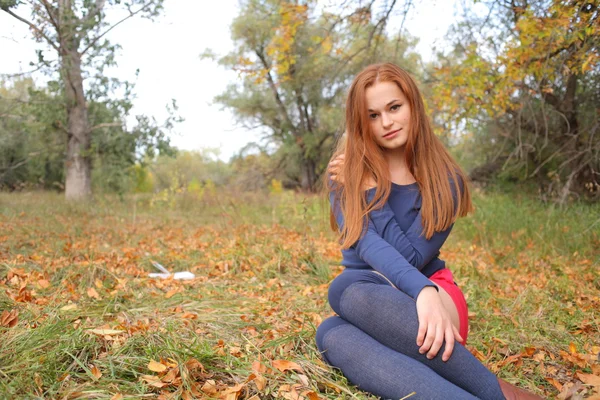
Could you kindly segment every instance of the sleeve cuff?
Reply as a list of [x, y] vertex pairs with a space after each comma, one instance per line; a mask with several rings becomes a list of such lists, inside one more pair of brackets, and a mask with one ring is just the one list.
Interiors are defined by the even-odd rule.
[[[415, 300], [416, 300], [423, 288], [430, 286], [435, 288], [439, 293], [439, 288], [419, 271], [415, 270], [414, 272], [410, 274], [412, 276], [406, 276], [406, 273], [402, 278], [402, 282], [397, 282], [396, 286]], [[409, 282], [408, 284], [405, 282]]]

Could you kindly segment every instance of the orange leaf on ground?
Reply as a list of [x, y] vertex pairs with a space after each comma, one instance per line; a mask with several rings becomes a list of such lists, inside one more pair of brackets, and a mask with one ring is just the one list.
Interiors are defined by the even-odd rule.
[[204, 384], [201, 389], [204, 393], [209, 394], [216, 394], [217, 392], [216, 383], [214, 380], [210, 379], [204, 383]]
[[286, 360], [274, 360], [272, 363], [273, 367], [274, 367], [279, 370], [279, 371], [284, 372], [288, 370], [295, 370], [293, 371], [303, 372], [303, 370], [301, 366], [294, 362]]
[[591, 374], [586, 374], [581, 372], [577, 372], [577, 377], [585, 384], [600, 387], [600, 376], [595, 375]]
[[244, 388], [244, 384], [239, 384], [232, 387], [229, 387], [219, 394], [219, 399], [226, 400], [237, 400], [241, 394], [241, 392]]
[[89, 297], [97, 299], [97, 300], [101, 300], [101, 297], [96, 290], [92, 287], [91, 287], [87, 289], [87, 294]]
[[557, 399], [562, 400], [572, 399], [573, 395], [582, 388], [582, 384], [580, 382], [576, 382], [574, 385], [572, 382], [569, 382], [564, 385], [562, 390], [561, 391], [556, 397]]
[[165, 298], [168, 299], [177, 294], [179, 290], [177, 289], [174, 289], [170, 290], [165, 294]]
[[290, 385], [286, 384], [280, 387], [278, 391], [278, 396], [288, 400], [303, 400], [303, 397], [299, 394], [297, 390], [301, 388], [303, 386], [299, 384]]
[[555, 379], [554, 378], [546, 377], [546, 380], [554, 386], [559, 392], [562, 391], [563, 387], [563, 385]]
[[18, 312], [15, 308], [9, 312], [8, 310], [4, 310], [0, 318], [0, 326], [8, 327], [10, 328], [15, 326], [18, 322]]
[[252, 371], [256, 372], [257, 373], [263, 373], [267, 372], [268, 368], [263, 364], [259, 361], [257, 360], [252, 363]]
[[166, 375], [163, 376], [161, 380], [164, 382], [171, 383], [175, 383], [179, 375], [179, 369], [175, 368], [173, 368], [169, 370]]
[[312, 391], [306, 391], [308, 392], [304, 392], [301, 394], [309, 398], [309, 400], [319, 400], [321, 399], [316, 392]]
[[117, 335], [125, 333], [125, 331], [121, 330], [112, 329], [98, 328], [96, 329], [91, 329], [87, 331], [89, 332], [100, 336], [111, 335]]
[[202, 372], [206, 371], [205, 370], [204, 366], [196, 359], [193, 358], [189, 360], [185, 363], [185, 365], [189, 371], [190, 369], [190, 371], [198, 369]]
[[122, 400], [124, 398], [122, 394], [120, 393], [116, 393], [116, 394], [112, 396], [110, 400]]
[[149, 369], [154, 372], [163, 372], [168, 369], [166, 368], [168, 367], [160, 363], [153, 360], [151, 360], [148, 365], [148, 369]]
[[91, 373], [95, 379], [93, 380], [98, 380], [102, 375], [101, 371], [94, 365], [91, 366], [90, 371]]
[[572, 341], [569, 345], [569, 349], [571, 354], [573, 354], [573, 355], [577, 353], [577, 349], [575, 344]]
[[140, 375], [140, 380], [144, 381], [151, 386], [159, 388], [163, 388], [169, 384], [162, 382], [158, 376], [150, 375], [142, 375], [141, 377]]
[[51, 286], [50, 282], [48, 280], [44, 279], [40, 279], [38, 282], [38, 284], [41, 288], [45, 289]]
[[266, 378], [261, 375], [258, 373], [251, 373], [247, 379], [247, 382], [253, 381], [255, 384], [258, 390], [261, 391], [265, 388], [266, 384]]

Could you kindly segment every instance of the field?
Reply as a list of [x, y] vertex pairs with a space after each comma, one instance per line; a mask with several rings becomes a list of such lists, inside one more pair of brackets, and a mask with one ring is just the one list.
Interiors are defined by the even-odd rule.
[[[326, 298], [328, 282], [341, 271], [339, 251], [334, 235], [329, 231], [326, 204], [318, 197], [286, 192], [277, 194], [221, 193], [198, 198], [182, 195], [166, 198], [130, 195], [124, 198], [98, 196], [88, 205], [67, 204], [59, 193], [0, 193], [0, 398], [105, 399], [145, 398], [302, 399], [373, 398], [350, 385], [341, 374], [322, 363], [315, 348], [314, 335], [319, 322], [331, 314]], [[546, 397], [566, 399], [600, 398], [600, 206], [577, 204], [561, 209], [515, 193], [475, 192], [476, 213], [458, 222], [442, 254], [466, 294], [470, 309], [469, 349], [500, 377]], [[149, 278], [154, 260], [172, 271], [191, 271], [197, 278], [187, 281]]]

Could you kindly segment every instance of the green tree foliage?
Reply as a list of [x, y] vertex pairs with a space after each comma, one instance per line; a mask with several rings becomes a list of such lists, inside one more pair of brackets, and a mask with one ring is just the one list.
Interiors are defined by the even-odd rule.
[[[110, 43], [104, 36], [127, 19], [137, 15], [152, 19], [161, 13], [163, 0], [131, 0], [124, 2], [117, 0], [79, 0], [52, 2], [45, 0], [10, 1], [4, 0], [0, 4], [0, 9], [28, 26], [35, 40], [48, 46], [56, 61], [42, 51], [38, 52], [39, 63], [56, 79], [53, 83], [56, 87], [56, 98], [64, 109], [64, 120], [58, 128], [66, 135], [65, 190], [67, 199], [85, 199], [91, 196], [93, 153], [106, 150], [93, 147], [93, 131], [101, 130], [109, 136], [109, 141], [115, 151], [119, 148], [115, 142], [122, 140], [128, 143], [123, 143], [130, 151], [130, 140], [120, 133], [124, 128], [124, 119], [131, 107], [130, 99], [131, 87], [128, 83], [105, 77], [105, 68], [115, 65], [115, 51], [117, 46]], [[161, 129], [142, 117], [134, 131], [139, 131], [137, 139], [164, 149], [168, 144]], [[111, 101], [110, 97], [117, 90], [125, 91], [123, 101]], [[112, 25], [106, 11], [114, 15], [124, 12], [125, 16]], [[96, 105], [94, 110], [91, 106], [92, 102]], [[104, 129], [116, 129], [109, 132]], [[103, 120], [96, 124], [98, 118]]]
[[31, 79], [16, 80], [12, 85], [0, 83], [0, 188], [15, 189], [25, 186], [34, 186], [49, 189], [61, 188], [64, 182], [64, 153], [66, 142], [66, 138], [61, 130], [64, 125], [64, 112], [54, 96], [46, 91], [36, 89]]
[[230, 166], [218, 158], [218, 150], [212, 149], [204, 149], [200, 151], [178, 151], [175, 157], [163, 155], [151, 162], [147, 162], [147, 168], [151, 173], [155, 190], [195, 188], [204, 187], [208, 181], [217, 186], [221, 186], [225, 185], [229, 182], [231, 175], [231, 171]]
[[[64, 189], [67, 135], [65, 135], [66, 113], [61, 101], [60, 86], [51, 82], [48, 88], [37, 88], [30, 78], [0, 85], [0, 188], [16, 190], [21, 187], [38, 187], [46, 189]], [[166, 135], [177, 119], [173, 114], [161, 125], [146, 117], [138, 117], [138, 122], [133, 129], [127, 129], [125, 119], [131, 106], [128, 99], [89, 102], [87, 106], [92, 128], [90, 147], [86, 155], [94, 167], [92, 175], [93, 187], [105, 191], [123, 193], [129, 190], [136, 180], [136, 173], [132, 168], [137, 163], [153, 159], [157, 152], [164, 155], [172, 155], [175, 151], [170, 147]]]
[[436, 120], [444, 130], [462, 134], [464, 150], [481, 158], [484, 165], [475, 171], [474, 177], [498, 174], [513, 178], [538, 180], [544, 191], [564, 201], [573, 193], [583, 193], [600, 200], [600, 136], [597, 131], [600, 123], [600, 3], [596, 1], [520, 0], [490, 0], [476, 4], [484, 9], [480, 16], [469, 14], [453, 29], [453, 52], [440, 55], [433, 98], [438, 111]]
[[[289, 172], [286, 180], [309, 191], [316, 190], [319, 177], [326, 167], [336, 136], [343, 132], [343, 105], [346, 91], [354, 75], [365, 66], [374, 62], [388, 61], [395, 62], [416, 73], [418, 56], [410, 51], [411, 39], [387, 36], [385, 29], [391, 12], [396, 2], [381, 4], [373, 2], [366, 6], [351, 2], [333, 12], [318, 7], [315, 1], [248, 0], [243, 2], [239, 16], [232, 22], [231, 33], [236, 46], [236, 50], [218, 59], [222, 65], [237, 72], [241, 79], [214, 100], [232, 111], [240, 124], [249, 129], [260, 129], [269, 146], [278, 150], [274, 153], [274, 165]], [[273, 177], [266, 177], [266, 185]], [[207, 50], [206, 55], [212, 56], [212, 52]], [[377, 15], [374, 10], [384, 10]]]

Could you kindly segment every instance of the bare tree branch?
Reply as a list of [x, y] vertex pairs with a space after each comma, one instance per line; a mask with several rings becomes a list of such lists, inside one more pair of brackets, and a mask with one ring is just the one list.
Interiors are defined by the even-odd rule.
[[90, 128], [90, 132], [99, 129], [109, 127], [121, 127], [123, 124], [120, 122], [113, 122], [109, 123], [102, 123], [94, 126]]
[[151, 4], [152, 3], [149, 3], [145, 5], [145, 6], [134, 12], [130, 12], [130, 14], [119, 21], [110, 27], [105, 31], [101, 34], [93, 39], [92, 40], [88, 45], [80, 54], [83, 55], [92, 47], [104, 36], [119, 25], [124, 22], [130, 18], [147, 9]]
[[18, 20], [26, 24], [33, 30], [47, 41], [49, 45], [53, 47], [56, 51], [60, 53], [60, 50], [57, 44], [52, 40], [38, 27], [32, 23], [12, 12], [10, 9], [6, 8], [2, 8], [3, 12], [4, 11]]

